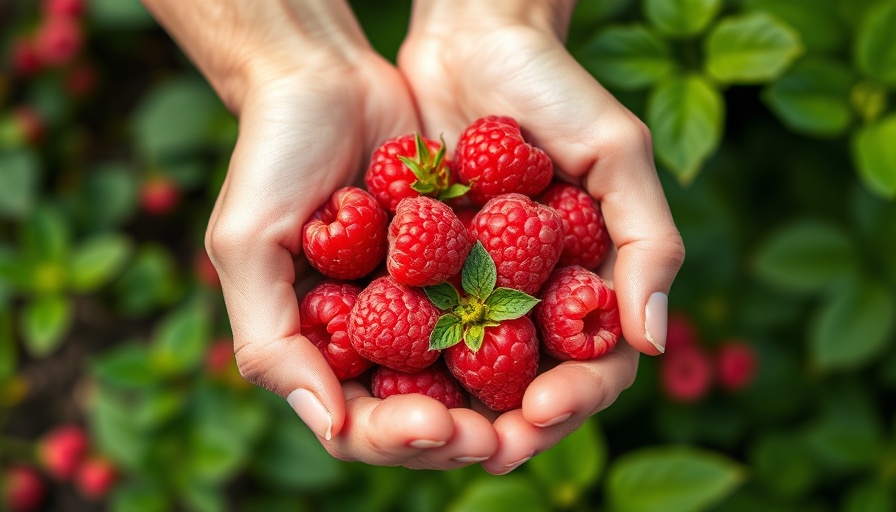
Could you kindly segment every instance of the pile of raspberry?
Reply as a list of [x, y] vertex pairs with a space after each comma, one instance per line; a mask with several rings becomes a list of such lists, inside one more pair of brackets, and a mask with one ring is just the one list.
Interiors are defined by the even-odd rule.
[[616, 296], [611, 286], [595, 273], [610, 244], [599, 203], [581, 187], [556, 179], [550, 156], [526, 141], [517, 122], [509, 117], [491, 116], [477, 120], [462, 133], [452, 159], [447, 155], [444, 143], [411, 133], [386, 141], [374, 151], [365, 175], [365, 189], [350, 186], [337, 190], [303, 227], [303, 252], [309, 263], [325, 278], [300, 300], [301, 330], [318, 347], [340, 380], [369, 378], [372, 393], [381, 399], [395, 394], [424, 393], [451, 407], [469, 406], [471, 396], [496, 412], [520, 408], [525, 390], [536, 375], [542, 355], [558, 360], [593, 359], [612, 351], [621, 334]]

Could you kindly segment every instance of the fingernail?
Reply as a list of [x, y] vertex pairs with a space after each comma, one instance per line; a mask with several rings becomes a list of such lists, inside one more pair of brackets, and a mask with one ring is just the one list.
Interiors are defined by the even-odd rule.
[[543, 428], [553, 426], [565, 421], [571, 417], [573, 413], [567, 413], [554, 417], [554, 418], [543, 423], [534, 423], [535, 426]]
[[452, 460], [463, 463], [477, 463], [485, 461], [489, 459], [489, 457], [480, 457], [466, 456], [464, 457], [456, 457]]
[[331, 415], [316, 396], [308, 390], [299, 388], [293, 391], [287, 397], [287, 401], [301, 419], [318, 435], [324, 438], [328, 441], [331, 440], [333, 421]]
[[502, 466], [504, 470], [496, 475], [504, 475], [509, 473], [533, 457], [529, 456], [522, 459], [514, 463]]
[[409, 442], [410, 446], [415, 448], [422, 449], [437, 448], [445, 445], [447, 443], [444, 441], [440, 441], [423, 439], [420, 439]]
[[656, 292], [650, 295], [645, 308], [645, 337], [658, 349], [660, 353], [664, 353], [665, 349], [667, 332], [668, 306], [668, 296], [664, 293], [660, 292]]

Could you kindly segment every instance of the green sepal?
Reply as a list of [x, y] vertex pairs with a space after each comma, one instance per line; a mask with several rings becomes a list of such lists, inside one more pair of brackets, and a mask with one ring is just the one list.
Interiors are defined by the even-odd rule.
[[440, 350], [448, 348], [460, 342], [464, 336], [463, 326], [460, 318], [452, 314], [444, 314], [438, 320], [430, 336], [429, 350]]
[[429, 184], [431, 180], [430, 172], [426, 168], [426, 163], [403, 156], [398, 156], [398, 159], [409, 169], [410, 169], [417, 179], [413, 184], [422, 183]]
[[436, 285], [424, 287], [424, 291], [429, 299], [438, 309], [445, 310], [454, 310], [460, 303], [460, 297], [458, 292], [452, 284], [444, 282]]
[[474, 324], [469, 326], [468, 326], [463, 335], [464, 342], [471, 351], [475, 353], [481, 348], [484, 338], [485, 329], [483, 325], [479, 324]]
[[486, 318], [491, 321], [498, 322], [520, 318], [529, 312], [540, 300], [521, 291], [509, 288], [500, 287], [496, 289], [489, 295], [485, 301], [487, 308]]
[[430, 183], [425, 183], [418, 180], [410, 185], [411, 189], [417, 192], [422, 195], [429, 195], [437, 192], [438, 188], [434, 185]]
[[487, 252], [481, 242], [477, 241], [466, 260], [462, 269], [462, 287], [467, 294], [484, 300], [494, 290], [497, 280], [497, 272], [495, 264], [491, 257]]
[[470, 190], [470, 186], [459, 183], [454, 183], [446, 189], [439, 194], [438, 199], [444, 201], [457, 198], [462, 196]]

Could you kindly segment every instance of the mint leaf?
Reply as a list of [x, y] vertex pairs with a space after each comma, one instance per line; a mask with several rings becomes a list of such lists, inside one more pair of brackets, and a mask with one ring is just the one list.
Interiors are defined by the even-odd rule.
[[486, 317], [489, 320], [497, 322], [516, 319], [521, 317], [530, 311], [540, 300], [521, 291], [513, 289], [501, 287], [494, 290], [485, 301], [488, 311]]
[[623, 89], [635, 90], [650, 86], [671, 75], [678, 66], [668, 42], [650, 29], [641, 25], [610, 27], [602, 31], [592, 40], [583, 47], [578, 57], [587, 70], [601, 82]]
[[452, 314], [445, 314], [440, 317], [434, 327], [430, 337], [429, 350], [441, 350], [452, 346], [460, 342], [463, 337], [463, 326], [460, 318]]
[[497, 278], [497, 271], [493, 260], [480, 241], [475, 244], [463, 266], [462, 273], [462, 288], [470, 295], [480, 298], [486, 298], [494, 289]]
[[446, 282], [437, 285], [424, 287], [424, 292], [430, 300], [438, 309], [445, 310], [452, 310], [458, 306], [460, 302], [460, 296], [454, 286]]
[[483, 342], [485, 329], [482, 325], [475, 324], [469, 326], [464, 334], [464, 342], [471, 351], [476, 352], [479, 350]]
[[742, 84], [753, 84], [771, 81], [781, 75], [804, 50], [799, 34], [788, 25], [773, 16], [762, 11], [738, 16], [727, 17], [719, 22], [705, 39], [705, 68], [708, 74], [717, 81]]

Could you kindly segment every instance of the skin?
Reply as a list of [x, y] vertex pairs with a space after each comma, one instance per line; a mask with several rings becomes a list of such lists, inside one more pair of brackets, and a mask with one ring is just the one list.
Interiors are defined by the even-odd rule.
[[[650, 293], [668, 291], [685, 255], [653, 166], [650, 137], [646, 127], [580, 68], [563, 48], [562, 37], [573, 3], [554, 0], [493, 2], [416, 0], [410, 29], [396, 68], [374, 53], [345, 2], [322, 0], [284, 0], [258, 3], [235, 0], [143, 0], [150, 11], [187, 54], [239, 120], [240, 133], [224, 184], [209, 221], [205, 244], [219, 274], [234, 334], [237, 361], [244, 378], [285, 398], [302, 388], [322, 404], [331, 423], [329, 438], [320, 426], [308, 421], [329, 453], [340, 459], [424, 469], [451, 469], [477, 463], [496, 475], [508, 472], [528, 457], [545, 450], [579, 427], [589, 416], [610, 405], [635, 377], [639, 352], [654, 355], [659, 352], [645, 337], [644, 308]], [[533, 142], [549, 152], [565, 178], [580, 181], [601, 203], [617, 251], [600, 274], [615, 277], [626, 344], [595, 362], [566, 362], [539, 375], [527, 391], [521, 409], [498, 415], [480, 406], [449, 410], [429, 397], [413, 394], [377, 400], [359, 383], [340, 384], [317, 349], [301, 334], [296, 290], [308, 286], [308, 267], [301, 264], [301, 228], [306, 218], [339, 187], [358, 182], [367, 157], [384, 139], [416, 131], [453, 142], [467, 123], [494, 112], [517, 118]]]

